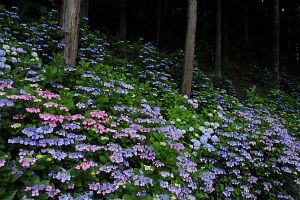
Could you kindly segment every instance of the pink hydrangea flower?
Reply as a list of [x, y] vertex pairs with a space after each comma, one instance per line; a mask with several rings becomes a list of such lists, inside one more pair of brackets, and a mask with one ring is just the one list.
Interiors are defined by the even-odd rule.
[[60, 106], [56, 103], [52, 102], [48, 102], [43, 104], [44, 106], [44, 107], [48, 108], [52, 107], [56, 107]]
[[42, 125], [46, 126], [47, 125], [52, 128], [56, 127], [57, 125], [57, 123], [52, 121], [45, 121], [41, 123]]
[[24, 115], [18, 114], [16, 116], [15, 114], [12, 118], [15, 120], [24, 119], [26, 117]]
[[95, 126], [96, 130], [96, 133], [102, 133], [100, 134], [107, 132], [107, 130], [104, 126], [100, 124], [96, 124]]
[[0, 84], [0, 91], [4, 91], [5, 87], [7, 89], [9, 89], [13, 87], [9, 84]]
[[74, 114], [76, 115], [66, 116], [65, 115], [65, 119], [69, 121], [75, 121], [80, 119], [84, 119], [84, 117], [80, 114]]
[[96, 125], [96, 121], [94, 119], [88, 118], [89, 119], [85, 119], [83, 122], [84, 128], [88, 130], [92, 127]]
[[60, 97], [59, 95], [48, 91], [36, 90], [35, 92], [40, 96], [45, 99], [59, 99]]
[[90, 114], [91, 116], [102, 120], [102, 122], [108, 122], [108, 115], [103, 111], [98, 110], [90, 112]]
[[49, 121], [58, 122], [62, 123], [65, 117], [61, 115], [47, 114], [39, 114], [39, 117], [45, 121]]
[[40, 113], [40, 109], [38, 108], [25, 108], [26, 111], [30, 113]]
[[6, 97], [9, 99], [21, 100], [30, 101], [38, 99], [34, 96], [30, 95], [10, 95]]
[[85, 159], [84, 158], [84, 162], [82, 162], [79, 166], [78, 164], [75, 168], [78, 170], [83, 169], [81, 170], [85, 171], [91, 168], [92, 167], [98, 166], [96, 165], [98, 164], [92, 161], [88, 161]]

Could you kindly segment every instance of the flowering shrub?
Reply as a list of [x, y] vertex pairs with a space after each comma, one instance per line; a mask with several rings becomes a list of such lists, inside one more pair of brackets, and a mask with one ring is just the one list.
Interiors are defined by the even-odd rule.
[[[300, 182], [299, 176], [300, 170], [299, 144], [296, 140], [299, 128], [299, 101], [282, 92], [272, 93], [266, 98], [254, 95], [243, 102], [228, 94], [226, 90], [216, 88], [211, 79], [196, 69], [195, 91], [192, 99], [179, 95], [171, 74], [174, 60], [161, 56], [150, 43], [132, 45], [131, 51], [139, 57], [123, 66], [110, 66], [113, 53], [107, 40], [85, 27], [82, 31], [79, 55], [80, 64], [73, 68], [64, 68], [61, 57], [56, 55], [59, 49], [41, 45], [40, 50], [35, 46], [45, 41], [40, 39], [33, 46], [27, 45], [34, 42], [33, 36], [28, 36], [30, 41], [15, 31], [30, 26], [20, 20], [16, 12], [2, 11], [0, 15], [5, 21], [9, 20], [13, 21], [1, 32], [0, 49], [0, 134], [0, 199], [131, 199], [281, 199], [290, 199], [297, 198]], [[52, 31], [58, 29], [55, 23], [44, 24], [42, 38], [54, 39]], [[30, 24], [31, 30], [37, 30], [40, 24]], [[289, 101], [284, 105], [282, 99]], [[283, 109], [287, 114], [281, 115]], [[41, 52], [49, 52], [46, 56]]]

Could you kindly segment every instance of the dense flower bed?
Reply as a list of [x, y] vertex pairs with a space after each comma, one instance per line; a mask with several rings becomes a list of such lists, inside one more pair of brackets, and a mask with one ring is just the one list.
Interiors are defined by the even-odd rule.
[[[210, 79], [196, 68], [195, 77], [194, 99], [189, 99], [178, 94], [177, 87], [172, 78], [172, 65], [178, 65], [178, 60], [161, 56], [150, 43], [122, 44], [111, 44], [99, 33], [90, 31], [87, 27], [82, 29], [79, 56], [80, 64], [73, 68], [64, 68], [61, 57], [57, 55], [61, 46], [58, 39], [61, 35], [55, 19], [55, 11], [44, 17], [37, 23], [24, 23], [19, 18], [15, 7], [13, 12], [2, 10], [0, 14], [0, 37], [0, 107], [1, 111], [0, 179], [0, 199], [117, 199], [209, 199], [213, 198], [226, 199], [294, 199], [299, 195], [300, 173], [299, 143], [295, 140], [299, 131], [299, 101], [279, 91], [271, 92], [267, 99], [253, 94], [243, 103], [224, 90], [216, 88]], [[123, 44], [137, 57], [131, 60], [115, 57], [112, 49], [124, 48]], [[43, 27], [42, 32], [36, 31]]]

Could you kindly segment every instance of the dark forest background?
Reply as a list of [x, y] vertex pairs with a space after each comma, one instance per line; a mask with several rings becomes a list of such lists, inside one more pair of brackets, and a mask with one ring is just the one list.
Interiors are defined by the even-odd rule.
[[[272, 37], [273, 17], [273, 0], [228, 0], [222, 2], [222, 69], [237, 69], [251, 65], [258, 65], [262, 68], [272, 68], [272, 49], [273, 41]], [[158, 14], [158, 4], [161, 4], [161, 24], [159, 48], [164, 51], [172, 51], [184, 48], [186, 26], [187, 8], [187, 2], [183, 0], [126, 0], [127, 40], [135, 41], [142, 37], [145, 41], [151, 41], [155, 43], [156, 38], [156, 21]], [[300, 0], [286, 0], [280, 2], [280, 66], [282, 70], [295, 74], [299, 74], [299, 69], [300, 61], [299, 57], [300, 51]], [[216, 1], [202, 0], [198, 0], [198, 14], [196, 44], [196, 52], [203, 69], [209, 70], [213, 68], [216, 25]], [[111, 37], [117, 39], [118, 34], [120, 17], [119, 6], [120, 0], [90, 0], [88, 10], [89, 24], [92, 28], [97, 29]], [[5, 0], [1, 0], [1, 3], [10, 6], [17, 5], [21, 10], [25, 16], [38, 17], [38, 11], [40, 6], [53, 7], [60, 10], [61, 5], [61, 1], [57, 0], [25, 0], [19, 1]]]

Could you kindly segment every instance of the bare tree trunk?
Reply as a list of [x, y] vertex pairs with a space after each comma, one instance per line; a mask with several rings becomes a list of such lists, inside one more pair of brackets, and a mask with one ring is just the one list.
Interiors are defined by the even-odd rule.
[[217, 25], [216, 30], [216, 41], [215, 58], [215, 71], [218, 78], [221, 78], [222, 73], [221, 72], [221, 50], [222, 48], [221, 41], [222, 43], [221, 38], [221, 0], [216, 0], [217, 4], [217, 9], [216, 22]]
[[79, 21], [80, 5], [81, 0], [63, 0], [62, 13], [62, 26], [63, 30], [67, 33], [63, 40], [64, 48], [64, 53], [63, 53], [65, 65], [70, 66], [75, 66], [76, 62], [76, 58], [78, 49], [79, 25]]
[[126, 18], [127, 12], [127, 0], [119, 0], [120, 18], [119, 30], [119, 34], [120, 40], [125, 41], [127, 37], [127, 22]]
[[273, 32], [273, 69], [277, 76], [279, 75], [280, 56], [280, 11], [279, 0], [274, 0], [274, 9]]
[[192, 85], [192, 77], [194, 61], [195, 43], [196, 32], [197, 16], [197, 0], [188, 0], [188, 4], [187, 15], [188, 13], [187, 22], [186, 37], [185, 42], [185, 46], [184, 65], [183, 80], [182, 82], [181, 93], [190, 97], [191, 93]]
[[156, 21], [155, 25], [156, 23], [155, 32], [155, 39], [154, 37], [155, 41], [156, 47], [159, 47], [160, 42], [160, 38], [161, 24], [162, 8], [162, 0], [157, 0], [156, 5]]
[[226, 15], [224, 17], [224, 30], [223, 28], [224, 33], [223, 48], [222, 46], [223, 50], [223, 55], [224, 63], [228, 63], [228, 56], [229, 50], [228, 52], [229, 46], [229, 29], [228, 18], [229, 18], [228, 16], [228, 12], [226, 12]]
[[168, 0], [165, 0], [164, 5], [163, 15], [163, 19], [165, 19], [167, 17], [168, 9], [169, 3], [168, 5]]
[[17, 5], [21, 12], [23, 16], [27, 16], [29, 15], [31, 10], [32, 10], [32, 2], [29, 0], [19, 0], [17, 3]]
[[248, 32], [248, 0], [243, 0], [245, 1], [244, 4], [244, 47], [247, 48], [248, 46], [249, 35]]
[[89, 6], [89, 0], [81, 0], [80, 13], [80, 19], [82, 19], [87, 18], [88, 20]]
[[206, 23], [205, 25], [206, 19], [206, 2], [204, 1], [200, 1], [200, 6], [202, 10], [198, 11], [199, 13], [200, 11], [200, 19], [197, 21], [199, 21], [198, 23], [200, 27], [201, 27], [199, 36], [201, 41], [205, 41], [206, 37], [205, 32]]

